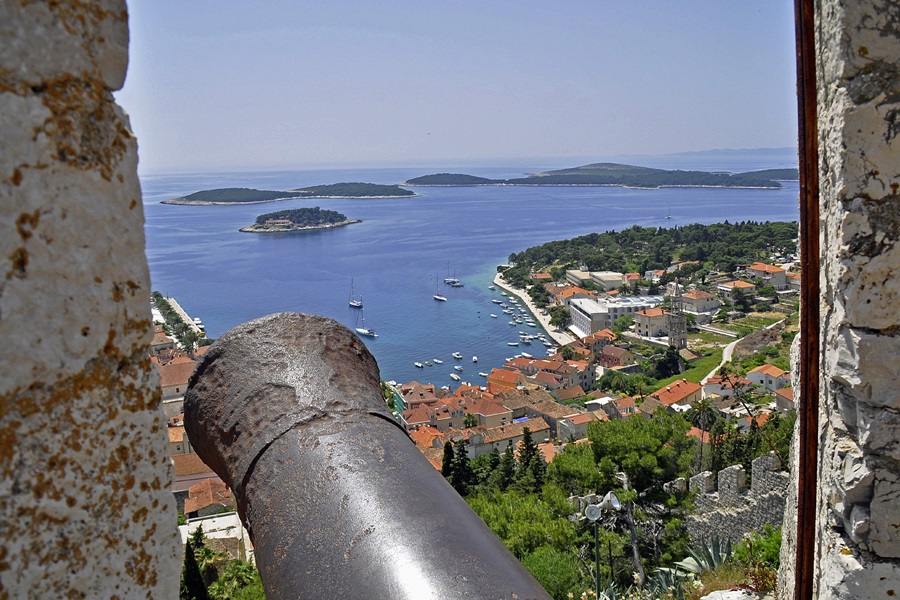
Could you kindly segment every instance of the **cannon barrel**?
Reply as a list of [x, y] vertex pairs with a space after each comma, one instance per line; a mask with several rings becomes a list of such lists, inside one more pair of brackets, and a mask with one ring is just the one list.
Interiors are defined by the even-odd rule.
[[198, 455], [233, 489], [240, 515], [253, 541], [255, 556], [268, 598], [467, 599], [547, 599], [551, 598], [417, 449], [383, 402], [377, 363], [360, 339], [343, 326], [322, 316], [281, 312], [248, 322], [229, 331], [211, 346], [190, 381], [185, 398], [185, 426]]

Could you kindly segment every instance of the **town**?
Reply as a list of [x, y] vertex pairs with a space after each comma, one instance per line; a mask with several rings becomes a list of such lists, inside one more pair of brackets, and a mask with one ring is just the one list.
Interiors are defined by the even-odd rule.
[[[507, 490], [541, 494], [543, 482], [560, 479], [554, 462], [564, 461], [592, 446], [592, 439], [610, 425], [681, 419], [684, 452], [690, 455], [690, 469], [672, 474], [681, 478], [679, 513], [687, 523], [682, 536], [697, 542], [710, 530], [734, 540], [780, 525], [784, 508], [786, 447], [795, 418], [788, 353], [797, 327], [797, 293], [801, 282], [794, 256], [772, 255], [769, 261], [738, 265], [732, 273], [702, 270], [700, 261], [680, 261], [662, 269], [639, 272], [590, 271], [585, 268], [553, 269], [531, 272], [524, 288], [503, 277], [513, 267], [501, 266], [490, 290], [498, 289], [514, 307], [522, 303], [555, 343], [540, 335], [521, 337], [523, 348], [540, 338], [549, 347], [545, 358], [523, 352], [481, 374], [486, 380], [475, 384], [463, 381], [454, 389], [430, 382], [381, 382], [385, 402], [420, 451], [477, 510], [479, 493]], [[252, 545], [234, 510], [234, 501], [224, 482], [196, 455], [184, 429], [183, 398], [189, 380], [210, 343], [200, 319], [190, 317], [175, 300], [154, 292], [152, 302], [155, 327], [150, 356], [159, 371], [183, 542], [192, 539], [206, 549], [205, 577], [214, 582], [230, 565], [253, 561]], [[733, 497], [743, 504], [744, 516], [710, 528], [720, 498]], [[571, 480], [565, 512], [576, 515], [597, 490]], [[766, 504], [743, 488], [746, 478], [776, 483], [765, 487]], [[689, 514], [686, 475], [705, 515]], [[736, 483], [721, 483], [727, 469], [735, 469]], [[539, 547], [516, 551], [522, 560]], [[576, 579], [582, 583], [594, 575], [586, 572]]]

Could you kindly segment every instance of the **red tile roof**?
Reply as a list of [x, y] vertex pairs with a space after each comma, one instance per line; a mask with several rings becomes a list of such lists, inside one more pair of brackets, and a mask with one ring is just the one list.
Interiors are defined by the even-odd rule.
[[661, 316], [669, 314], [663, 309], [659, 307], [655, 307], [635, 312], [635, 316], [644, 316], [652, 318]]
[[682, 297], [694, 300], [701, 300], [705, 299], [714, 298], [715, 296], [708, 292], [701, 290], [693, 290], [682, 295]]
[[681, 380], [677, 380], [651, 394], [654, 397], [667, 406], [677, 403], [679, 403], [689, 396], [701, 389], [700, 385], [696, 383]]
[[189, 488], [189, 497], [185, 500], [184, 507], [184, 513], [186, 514], [198, 511], [211, 505], [223, 505], [231, 507], [234, 506], [229, 489], [224, 483], [217, 479], [207, 479], [194, 485]]
[[177, 358], [170, 363], [158, 367], [160, 378], [160, 385], [163, 387], [180, 386], [185, 386], [193, 373], [198, 363], [190, 360], [187, 362], [177, 362]]
[[786, 372], [775, 366], [767, 363], [755, 368], [748, 372], [748, 374], [757, 372], [774, 377], [780, 377], [784, 376]]
[[781, 268], [776, 266], [758, 262], [756, 262], [749, 266], [748, 269], [749, 270], [771, 273], [786, 272]]
[[202, 461], [196, 453], [182, 454], [172, 456], [171, 459], [174, 464], [176, 477], [184, 475], [191, 475], [208, 472], [212, 472], [212, 469]]

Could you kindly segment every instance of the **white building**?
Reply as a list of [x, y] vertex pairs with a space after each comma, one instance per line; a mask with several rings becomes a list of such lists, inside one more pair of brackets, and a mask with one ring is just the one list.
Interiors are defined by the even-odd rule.
[[662, 302], [662, 296], [630, 296], [632, 297], [589, 299], [575, 299], [570, 302], [569, 309], [572, 319], [571, 329], [579, 338], [588, 336], [597, 331], [610, 327], [621, 317], [654, 307]]

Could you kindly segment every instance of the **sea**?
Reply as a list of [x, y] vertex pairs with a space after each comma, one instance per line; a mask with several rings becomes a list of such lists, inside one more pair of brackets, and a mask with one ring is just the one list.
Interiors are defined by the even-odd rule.
[[[489, 164], [422, 165], [388, 168], [352, 168], [153, 173], [141, 174], [147, 252], [153, 289], [176, 299], [192, 317], [203, 319], [209, 337], [217, 337], [240, 323], [271, 313], [290, 311], [321, 314], [354, 329], [363, 322], [379, 336], [362, 340], [377, 359], [382, 379], [403, 382], [414, 380], [452, 386], [453, 365], [462, 365], [461, 379], [477, 385], [486, 381], [478, 372], [488, 372], [519, 352], [545, 357], [543, 345], [511, 347], [521, 330], [538, 331], [525, 325], [512, 325], [492, 298], [502, 298], [499, 290], [488, 289], [499, 265], [508, 262], [510, 254], [545, 242], [630, 227], [670, 227], [695, 223], [798, 220], [798, 183], [786, 182], [777, 190], [704, 188], [631, 189], [616, 187], [411, 187], [421, 196], [395, 199], [309, 199], [234, 206], [188, 206], [159, 204], [163, 200], [206, 189], [233, 187], [279, 190], [339, 182], [397, 183], [422, 175], [448, 171], [501, 179], [583, 163], [552, 161], [493, 161]], [[706, 152], [664, 156], [616, 157], [606, 160], [659, 168], [738, 172], [796, 166], [796, 153], [787, 148], [770, 150]], [[253, 223], [258, 215], [278, 210], [313, 206], [335, 210], [363, 222], [331, 230], [277, 234], [240, 233], [239, 228]], [[351, 284], [364, 305], [363, 311], [349, 307]], [[442, 283], [445, 276], [457, 277], [465, 286], [454, 288]], [[413, 364], [436, 359], [444, 362], [420, 368]], [[445, 303], [433, 300], [436, 290], [448, 298]], [[463, 354], [462, 361], [451, 358], [454, 351]]]

